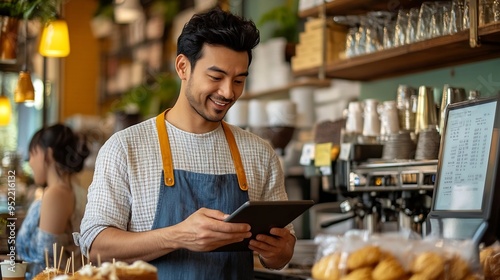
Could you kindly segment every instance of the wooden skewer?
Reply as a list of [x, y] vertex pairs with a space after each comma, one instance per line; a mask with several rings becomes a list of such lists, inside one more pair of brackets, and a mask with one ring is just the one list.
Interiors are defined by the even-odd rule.
[[84, 256], [85, 255], [81, 254], [82, 264], [82, 269], [85, 264], [84, 257]]
[[46, 249], [45, 247], [44, 252], [45, 256], [46, 268], [50, 267], [49, 266], [48, 251], [47, 247]]
[[55, 242], [53, 245], [53, 256], [54, 260], [53, 258], [54, 266], [53, 265], [54, 269], [58, 267], [56, 266], [57, 256], [57, 245]]
[[100, 254], [97, 255], [97, 259], [98, 267], [102, 266], [101, 265], [101, 261]]
[[67, 275], [69, 271], [70, 267], [71, 258], [70, 256], [67, 260], [65, 270], [65, 274]]
[[59, 258], [57, 269], [58, 270], [60, 269], [60, 265], [61, 265], [62, 258], [64, 247], [65, 246], [61, 246], [61, 248]]
[[91, 265], [90, 264], [90, 256], [89, 249], [87, 249], [87, 264]]
[[74, 251], [72, 251], [71, 256], [72, 271], [72, 275], [74, 275]]

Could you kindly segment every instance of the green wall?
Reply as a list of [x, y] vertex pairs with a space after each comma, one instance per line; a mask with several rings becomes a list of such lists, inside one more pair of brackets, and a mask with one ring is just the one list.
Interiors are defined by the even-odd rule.
[[[486, 61], [479, 62], [453, 67], [444, 68], [427, 72], [371, 82], [362, 82], [361, 89], [360, 99], [374, 98], [380, 101], [393, 100], [396, 98], [396, 92], [398, 85], [403, 84], [409, 85], [417, 88], [422, 85], [430, 86], [436, 88], [436, 95], [441, 93], [445, 83], [453, 87], [461, 87], [465, 88], [467, 93], [470, 90], [479, 90], [482, 96], [489, 96], [500, 93], [500, 59], [494, 59]], [[441, 96], [435, 96], [437, 99]]]

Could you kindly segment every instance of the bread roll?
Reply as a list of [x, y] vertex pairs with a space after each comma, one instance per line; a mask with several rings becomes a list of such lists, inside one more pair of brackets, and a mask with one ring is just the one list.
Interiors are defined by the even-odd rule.
[[347, 261], [347, 266], [348, 270], [355, 270], [359, 268], [368, 267], [374, 267], [381, 259], [382, 252], [379, 247], [370, 245], [362, 248], [353, 252], [348, 256]]
[[360, 268], [355, 270], [351, 272], [346, 276], [341, 278], [341, 280], [372, 280], [372, 275], [373, 269], [370, 267], [363, 267], [365, 268]]
[[420, 274], [426, 277], [427, 280], [434, 280], [438, 278], [444, 271], [444, 266], [445, 262], [443, 257], [436, 253], [432, 252], [424, 252], [417, 256], [414, 260], [411, 265], [411, 272], [415, 274]]
[[448, 265], [449, 264], [447, 272], [447, 279], [454, 280], [463, 280], [465, 277], [469, 275], [470, 271], [467, 262], [457, 255], [454, 255], [449, 261]]
[[392, 257], [388, 257], [379, 262], [373, 271], [372, 276], [373, 280], [398, 280], [402, 279], [406, 275], [406, 271], [396, 258]]
[[317, 280], [339, 280], [340, 278], [339, 264], [341, 256], [339, 252], [322, 257], [317, 263], [315, 263], [312, 268], [312, 277]]

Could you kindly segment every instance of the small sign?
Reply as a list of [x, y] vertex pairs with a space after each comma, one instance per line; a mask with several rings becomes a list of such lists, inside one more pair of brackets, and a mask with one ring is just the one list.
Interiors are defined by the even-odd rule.
[[322, 166], [330, 166], [331, 164], [331, 155], [332, 143], [330, 142], [328, 143], [316, 144], [315, 151], [315, 166], [319, 167]]
[[314, 158], [315, 148], [315, 144], [313, 143], [306, 143], [303, 145], [302, 152], [300, 159], [300, 164], [306, 166], [311, 165], [311, 163]]
[[342, 160], [348, 161], [350, 156], [350, 153], [352, 148], [352, 144], [350, 143], [342, 143], [341, 146], [340, 150], [339, 159]]

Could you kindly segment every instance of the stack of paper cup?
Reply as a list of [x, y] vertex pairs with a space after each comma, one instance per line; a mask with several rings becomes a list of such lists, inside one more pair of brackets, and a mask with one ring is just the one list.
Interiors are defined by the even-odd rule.
[[363, 126], [362, 107], [360, 102], [353, 101], [348, 104], [348, 108], [346, 122], [346, 132], [349, 133], [354, 133], [361, 134], [363, 130]]
[[381, 126], [380, 135], [388, 135], [398, 133], [400, 128], [399, 124], [398, 111], [396, 101], [384, 101], [380, 107], [380, 114]]
[[246, 128], [248, 125], [249, 120], [249, 116], [248, 112], [249, 102], [245, 100], [240, 100], [236, 102], [235, 102], [231, 108], [228, 111], [226, 115], [226, 121], [230, 124], [241, 127], [242, 128]]
[[377, 112], [378, 101], [374, 99], [369, 99], [365, 100], [364, 118], [363, 127], [363, 136], [379, 136], [380, 134], [380, 121], [378, 111]]
[[268, 102], [267, 107], [267, 113], [269, 121], [269, 126], [273, 127], [277, 127], [281, 126], [286, 127], [296, 127], [296, 105], [293, 101], [289, 100], [274, 100]]
[[267, 105], [267, 101], [254, 99], [249, 101], [248, 106], [248, 126], [251, 127], [267, 127], [270, 125], [269, 124], [266, 107]]

